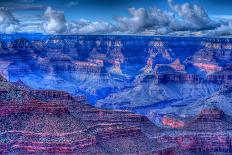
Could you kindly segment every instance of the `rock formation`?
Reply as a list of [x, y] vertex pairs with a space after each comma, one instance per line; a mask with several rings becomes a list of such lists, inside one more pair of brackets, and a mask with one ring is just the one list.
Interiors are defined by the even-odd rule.
[[0, 120], [0, 133], [2, 137], [0, 143], [1, 153], [50, 154], [129, 154], [200, 154], [231, 153], [231, 129], [232, 93], [231, 89], [232, 77], [232, 39], [228, 38], [173, 37], [133, 36], [91, 36], [59, 35], [55, 36], [36, 34], [32, 35], [20, 34], [5, 35], [1, 33], [0, 38]]
[[1, 77], [0, 85], [8, 85], [11, 87], [1, 87], [0, 100], [1, 107], [0, 118], [0, 128], [1, 144], [0, 150], [2, 154], [12, 153], [16, 154], [20, 153], [27, 154], [80, 154], [149, 154], [153, 153], [160, 154], [167, 152], [176, 152], [175, 146], [170, 145], [170, 147], [158, 143], [154, 140], [150, 140], [142, 131], [142, 128], [153, 127], [153, 124], [145, 117], [137, 114], [133, 114], [126, 111], [114, 111], [97, 109], [89, 105], [81, 103], [67, 93], [59, 91], [43, 90], [34, 90], [17, 87], [18, 86], [8, 82]]

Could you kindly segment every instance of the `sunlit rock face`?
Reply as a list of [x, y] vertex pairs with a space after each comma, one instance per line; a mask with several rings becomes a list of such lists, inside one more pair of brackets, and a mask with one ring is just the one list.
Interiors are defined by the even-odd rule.
[[163, 130], [160, 134], [160, 136], [156, 137], [158, 142], [173, 142], [179, 145], [180, 152], [187, 154], [202, 154], [200, 153], [209, 154], [231, 154], [231, 128], [232, 130], [231, 121], [231, 116], [226, 115], [224, 112], [216, 108], [206, 108], [200, 112], [197, 116], [183, 120], [178, 121], [185, 121], [185, 125], [179, 127], [175, 129], [172, 128], [178, 126], [172, 126]]

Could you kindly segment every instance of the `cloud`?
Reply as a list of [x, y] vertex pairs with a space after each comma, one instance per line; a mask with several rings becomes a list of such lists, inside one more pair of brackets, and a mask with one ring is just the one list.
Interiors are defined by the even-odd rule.
[[77, 1], [72, 1], [68, 3], [67, 6], [68, 7], [73, 7], [78, 5], [80, 3]]
[[129, 8], [128, 10], [131, 16], [132, 17], [116, 17], [115, 20], [117, 21], [118, 25], [121, 29], [123, 31], [134, 33], [141, 32], [152, 29], [155, 30], [162, 32], [167, 30], [163, 28], [170, 24], [173, 17], [172, 13], [162, 11], [162, 10], [155, 8], [154, 8], [147, 10], [144, 8], [138, 8], [140, 9], [133, 8]]
[[225, 21], [232, 20], [232, 15], [213, 15], [212, 17], [216, 19], [223, 20], [227, 20]]
[[2, 7], [0, 7], [0, 32], [3, 33], [11, 33], [16, 31], [19, 27], [19, 21], [16, 19], [15, 18], [8, 8]]
[[115, 30], [115, 26], [112, 24], [108, 22], [104, 22], [100, 21], [93, 22], [86, 20], [68, 21], [70, 22], [66, 21], [65, 17], [64, 12], [54, 10], [50, 7], [48, 7], [45, 12], [44, 15], [45, 19], [47, 20], [43, 27], [44, 32], [50, 34], [105, 34], [113, 32]]
[[[232, 35], [232, 23], [227, 19], [220, 20], [215, 18], [211, 19], [205, 10], [199, 5], [187, 3], [179, 4], [174, 3], [173, 0], [166, 0], [170, 8], [169, 10], [162, 10], [158, 8], [129, 8], [128, 10], [129, 16], [117, 16], [114, 18], [114, 22], [100, 21], [91, 21], [83, 19], [79, 20], [71, 21], [66, 20], [64, 12], [55, 10], [51, 7], [47, 7], [31, 4], [16, 6], [25, 10], [36, 9], [45, 10], [44, 14], [43, 16], [33, 15], [24, 15], [20, 14], [14, 17], [8, 8], [0, 8], [0, 32], [7, 33], [16, 32], [41, 32], [51, 34], [138, 34], [161, 35], [187, 36], [191, 35], [199, 36], [219, 36]], [[72, 7], [78, 5], [78, 1], [73, 0], [68, 3], [66, 7]], [[26, 3], [32, 3], [36, 0], [20, 0]]]
[[51, 7], [47, 7], [47, 9], [45, 11], [44, 15], [47, 20], [47, 21], [43, 26], [45, 32], [51, 34], [61, 34], [66, 32], [67, 30], [67, 24], [64, 14], [64, 12], [60, 11], [53, 10]]
[[42, 23], [41, 21], [29, 21], [27, 22], [21, 23], [20, 26], [21, 26], [19, 30], [18, 31], [18, 32], [27, 33], [36, 33], [34, 32], [39, 33], [43, 33], [43, 29], [42, 25], [41, 27]]
[[172, 11], [164, 11], [157, 8], [153, 8], [149, 9], [141, 8], [138, 9], [134, 8], [129, 8], [128, 11], [131, 17], [116, 17], [115, 19], [121, 31], [126, 32], [133, 33], [137, 33], [141, 34], [141, 33], [157, 35], [168, 34], [199, 34], [198, 31], [206, 31], [214, 29], [220, 26], [219, 23], [209, 18], [208, 14], [206, 12], [201, 6], [193, 4], [187, 3], [181, 4], [183, 5], [175, 4], [172, 0], [168, 0], [168, 3]]
[[183, 5], [174, 4], [173, 0], [168, 0], [168, 3], [170, 7], [179, 17], [182, 21], [182, 24], [186, 25], [186, 28], [187, 26], [189, 30], [200, 30], [209, 29], [213, 29], [219, 26], [219, 24], [211, 19], [209, 17], [205, 10], [200, 6], [198, 5], [187, 3], [181, 4]]
[[74, 34], [105, 34], [114, 32], [116, 28], [115, 27], [113, 24], [106, 22], [96, 21], [98, 22], [92, 22], [85, 20], [81, 19], [83, 20], [76, 21], [69, 24], [69, 33]]
[[44, 10], [48, 7], [46, 6], [41, 4], [35, 0], [10, 0], [6, 1], [4, 0], [0, 0], [0, 6], [5, 7], [11, 10], [12, 11], [20, 10], [21, 11], [29, 10], [31, 11], [40, 10]]
[[209, 35], [214, 36], [227, 36], [232, 35], [232, 21], [231, 21], [226, 24], [224, 24], [214, 30], [210, 31], [209, 34]]

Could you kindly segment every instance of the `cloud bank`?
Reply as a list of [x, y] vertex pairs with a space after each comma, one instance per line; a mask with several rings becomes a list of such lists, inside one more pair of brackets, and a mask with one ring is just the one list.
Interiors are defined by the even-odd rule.
[[214, 30], [213, 30], [209, 32], [211, 34], [209, 35], [216, 36], [225, 36], [232, 35], [232, 21], [230, 21], [227, 23], [222, 25]]
[[204, 30], [213, 29], [219, 26], [220, 25], [216, 22], [210, 19], [208, 15], [204, 9], [200, 6], [195, 4], [191, 5], [190, 3], [185, 3], [181, 5], [175, 4], [174, 4], [172, 0], [168, 0], [169, 5], [172, 10], [176, 13], [181, 20], [183, 25], [190, 30]]
[[139, 33], [143, 32], [147, 30], [154, 30], [158, 33], [166, 33], [168, 30], [168, 26], [171, 24], [173, 16], [171, 13], [162, 11], [162, 10], [155, 8], [154, 8], [147, 10], [144, 8], [138, 8], [140, 9], [133, 8], [129, 8], [128, 11], [130, 13], [131, 17], [116, 17], [115, 20], [116, 20], [120, 31], [132, 33]]
[[[56, 10], [50, 7], [46, 8], [42, 17], [43, 23], [39, 32], [43, 32], [47, 34], [138, 34], [161, 35], [175, 35], [186, 36], [190, 35], [213, 36], [223, 36], [232, 35], [232, 21], [227, 20], [222, 21], [216, 20], [211, 19], [205, 10], [200, 6], [195, 4], [185, 3], [181, 4], [177, 4], [172, 0], [168, 0], [167, 5], [169, 6], [169, 10], [162, 10], [158, 8], [129, 8], [128, 10], [129, 16], [118, 16], [114, 17], [114, 22], [98, 21], [91, 21], [83, 19], [78, 20], [74, 21], [67, 21], [64, 12]], [[5, 33], [17, 32], [20, 28], [22, 32], [25, 29], [21, 23], [16, 19], [8, 9], [4, 8], [0, 8], [0, 32]], [[78, 2], [76, 1], [72, 1], [67, 3], [67, 7], [77, 6]], [[33, 27], [33, 25], [27, 24], [28, 27]]]
[[110, 23], [106, 22], [99, 21], [93, 22], [88, 21], [83, 19], [76, 21], [69, 23], [69, 25], [68, 29], [69, 29], [68, 33], [75, 34], [105, 34], [114, 32], [116, 29], [114, 25]]
[[197, 5], [193, 5], [189, 3], [185, 3], [181, 5], [176, 4], [171, 0], [167, 0], [170, 7], [171, 11], [163, 11], [157, 8], [153, 8], [149, 9], [141, 8], [138, 9], [134, 8], [129, 8], [128, 11], [132, 17], [117, 17], [116, 20], [119, 27], [121, 31], [132, 33], [145, 33], [158, 35], [169, 34], [178, 34], [187, 35], [191, 32], [198, 32], [201, 34], [210, 30], [216, 29], [221, 26], [220, 23], [213, 20], [209, 18], [208, 14], [206, 12], [202, 7]]

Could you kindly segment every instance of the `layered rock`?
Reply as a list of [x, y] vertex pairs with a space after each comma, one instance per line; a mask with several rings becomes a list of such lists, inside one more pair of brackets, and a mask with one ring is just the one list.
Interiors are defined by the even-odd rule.
[[73, 97], [69, 94], [65, 92], [61, 91], [51, 90], [31, 90], [30, 93], [33, 97], [34, 98], [44, 100], [48, 100], [52, 99], [53, 101], [56, 100], [60, 101], [65, 100], [73, 100]]
[[180, 83], [184, 82], [195, 83], [203, 82], [203, 79], [202, 79], [198, 76], [194, 74], [177, 73], [176, 73], [166, 73], [162, 74], [161, 73], [158, 77], [157, 75], [157, 81], [160, 83], [171, 83], [169, 82], [176, 83]]
[[[23, 89], [17, 88], [17, 86], [9, 83], [9, 85], [13, 85], [10, 89], [6, 87], [5, 92], [17, 90], [23, 94], [16, 99], [21, 98], [21, 102], [17, 101], [11, 94], [9, 99], [1, 99], [0, 130], [1, 143], [0, 148], [1, 153], [45, 154], [110, 154], [122, 154], [120, 153], [134, 154], [158, 152], [158, 154], [162, 154], [162, 152], [175, 152], [175, 146], [171, 145], [168, 147], [147, 138], [142, 131], [142, 129], [153, 125], [147, 118], [140, 115], [130, 113], [126, 111], [112, 111], [97, 109], [89, 105], [82, 104], [77, 100], [65, 92], [38, 90]], [[1, 83], [8, 83], [4, 78], [0, 82]]]
[[[1, 89], [6, 92], [15, 91], [21, 92], [21, 96], [7, 98], [1, 99], [0, 130], [1, 141], [0, 150], [2, 153], [6, 153], [43, 154], [41, 153], [50, 154], [109, 154], [169, 154], [204, 153], [231, 153], [231, 137], [230, 133], [232, 129], [231, 122], [231, 117], [216, 108], [207, 108], [202, 110], [198, 116], [181, 120], [177, 118], [163, 117], [163, 123], [164, 127], [157, 127], [144, 116], [133, 114], [127, 111], [121, 110], [108, 110], [98, 109], [86, 104], [80, 103], [77, 99], [62, 91], [54, 91], [32, 90], [25, 87], [18, 88], [17, 85], [11, 84], [1, 77], [1, 83], [9, 87], [2, 87]], [[229, 87], [221, 89], [228, 93], [231, 92]], [[22, 99], [20, 103], [17, 99]]]
[[[36, 34], [31, 36], [12, 35], [10, 38], [6, 35], [1, 35], [1, 51], [0, 53], [2, 60], [8, 60], [9, 65], [6, 70], [2, 66], [0, 71], [8, 74], [15, 80], [24, 79], [22, 81], [31, 82], [41, 81], [41, 79], [29, 78], [32, 75], [37, 77], [38, 73], [44, 80], [41, 86], [45, 88], [48, 82], [53, 89], [57, 89], [55, 81], [45, 77], [51, 74], [57, 79], [65, 80], [71, 83], [65, 90], [74, 93], [72, 84], [79, 83], [86, 83], [85, 81], [91, 80], [91, 74], [97, 74], [100, 78], [104, 78], [112, 73], [130, 75], [132, 78], [138, 75], [141, 68], [146, 65], [146, 61], [148, 61], [148, 65], [144, 72], [150, 72], [158, 66], [162, 71], [164, 66], [168, 66], [179, 74], [184, 71], [188, 74], [194, 74], [198, 75], [199, 72], [203, 71], [209, 74], [222, 70], [226, 66], [230, 64], [231, 60], [230, 50], [231, 44], [231, 39], [197, 38], [176, 38], [160, 37], [126, 36], [45, 36]], [[87, 80], [75, 77], [76, 73], [78, 75], [85, 74], [89, 74]], [[95, 86], [92, 91], [100, 90], [99, 86]], [[117, 87], [118, 83], [111, 86], [112, 87]], [[98, 75], [103, 72], [105, 76]], [[41, 87], [35, 85], [36, 89]], [[157, 73], [157, 78], [160, 73]], [[205, 77], [201, 75], [199, 77]], [[91, 93], [87, 91], [86, 93]]]
[[218, 83], [218, 84], [231, 83], [232, 79], [232, 66], [229, 66], [224, 68], [220, 71], [216, 72], [213, 74], [207, 76], [207, 80], [211, 82]]
[[[232, 152], [231, 139], [232, 138], [231, 133], [232, 129], [231, 120], [231, 116], [224, 114], [224, 112], [216, 108], [208, 108], [210, 109], [205, 109], [200, 112], [199, 115], [194, 118], [185, 120], [186, 122], [184, 126], [180, 126], [177, 130], [167, 129], [162, 133], [157, 138], [159, 142], [173, 142], [179, 145], [180, 149], [182, 153], [193, 153], [197, 154], [202, 153], [218, 153], [224, 154]], [[171, 126], [171, 128], [175, 128], [175, 126]]]
[[[230, 103], [232, 103], [231, 83], [232, 39], [226, 38], [201, 38], [125, 36], [68, 36], [30, 35], [21, 36], [16, 34], [11, 36], [0, 34], [0, 74], [12, 81], [22, 80], [15, 83], [10, 83], [0, 76], [1, 123], [2, 138], [0, 145], [1, 151], [28, 153], [55, 153], [106, 154], [149, 154], [153, 153], [164, 154], [172, 154], [179, 149], [186, 153], [214, 153], [230, 151], [230, 116], [232, 107]], [[84, 104], [89, 101], [94, 105], [102, 108], [131, 110], [137, 114], [122, 110], [103, 110]], [[158, 144], [145, 136], [155, 135], [162, 144]], [[149, 116], [153, 124], [144, 116], [139, 115], [139, 113]], [[205, 110], [213, 107], [222, 110], [223, 112], [214, 109]], [[78, 95], [74, 97], [64, 91]], [[200, 112], [198, 117], [193, 117]], [[220, 134], [214, 130], [220, 130]], [[154, 123], [161, 127], [155, 126]], [[200, 146], [204, 146], [203, 150]]]
[[208, 73], [211, 73], [219, 71], [223, 68], [217, 65], [211, 64], [198, 63], [194, 63], [193, 65], [203, 70]]

